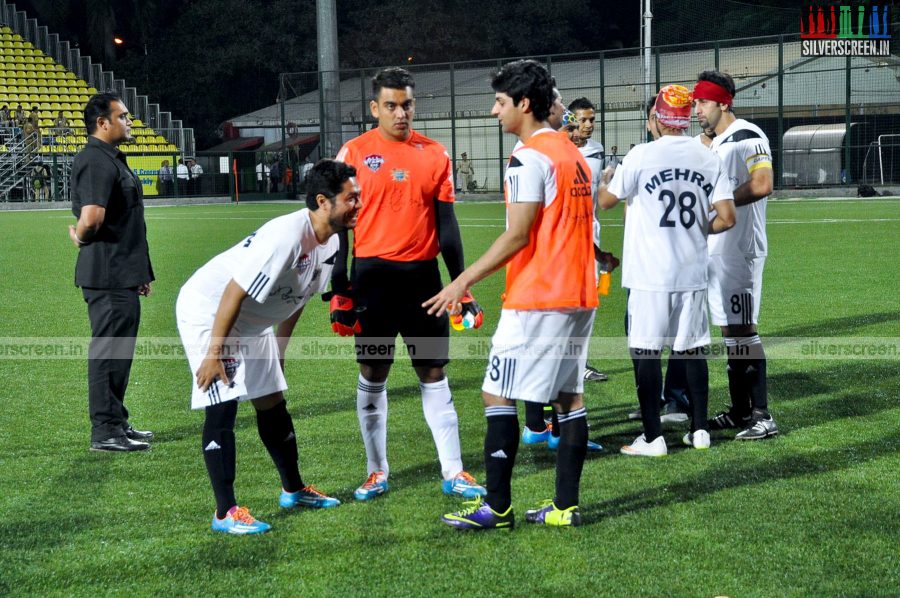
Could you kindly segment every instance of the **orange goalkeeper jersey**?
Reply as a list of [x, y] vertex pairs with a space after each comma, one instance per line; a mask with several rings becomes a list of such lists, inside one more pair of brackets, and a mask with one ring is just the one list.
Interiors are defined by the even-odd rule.
[[414, 131], [405, 142], [399, 142], [385, 139], [377, 128], [345, 143], [335, 159], [353, 165], [357, 171], [357, 179], [361, 189], [362, 206], [354, 233], [354, 257], [375, 257], [396, 261], [416, 261], [433, 259], [439, 252], [434, 200], [454, 202], [454, 193], [450, 158], [441, 144]]

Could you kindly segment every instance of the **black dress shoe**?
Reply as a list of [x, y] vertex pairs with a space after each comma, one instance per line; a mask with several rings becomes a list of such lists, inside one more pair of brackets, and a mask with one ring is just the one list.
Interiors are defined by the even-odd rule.
[[124, 429], [126, 435], [128, 439], [135, 441], [141, 441], [145, 442], [154, 439], [154, 434], [150, 431], [140, 431], [135, 429], [129, 424], [127, 424]]
[[91, 441], [91, 451], [122, 452], [127, 452], [147, 450], [151, 447], [148, 443], [135, 441], [130, 439], [126, 436], [114, 436], [101, 441]]

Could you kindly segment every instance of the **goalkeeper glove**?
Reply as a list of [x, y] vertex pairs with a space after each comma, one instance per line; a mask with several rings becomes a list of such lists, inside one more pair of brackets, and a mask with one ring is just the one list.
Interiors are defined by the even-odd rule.
[[454, 330], [460, 331], [466, 329], [475, 328], [479, 328], [483, 325], [484, 314], [483, 310], [475, 300], [471, 292], [467, 290], [460, 303], [461, 308], [459, 312], [450, 316], [450, 323]]
[[333, 331], [341, 336], [350, 336], [361, 333], [361, 327], [358, 316], [358, 309], [355, 307], [353, 298], [349, 289], [341, 292], [332, 291], [322, 295], [323, 301], [329, 301], [331, 326]]

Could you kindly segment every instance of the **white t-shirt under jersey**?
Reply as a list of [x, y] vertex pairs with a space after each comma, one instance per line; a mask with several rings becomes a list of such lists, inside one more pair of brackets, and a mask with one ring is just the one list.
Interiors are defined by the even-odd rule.
[[199, 318], [213, 319], [227, 283], [232, 279], [249, 294], [249, 298], [243, 302], [239, 316], [233, 328], [232, 336], [254, 336], [283, 321], [305, 305], [312, 296], [326, 290], [339, 245], [338, 235], [332, 235], [324, 244], [318, 244], [307, 208], [271, 220], [236, 245], [213, 258], [198, 270], [183, 286], [182, 292], [189, 292], [191, 296], [190, 312]]
[[[743, 119], [736, 119], [724, 132], [713, 139], [710, 149], [722, 159], [734, 189], [748, 181], [752, 172], [761, 167], [772, 167], [772, 158], [768, 139], [759, 127]], [[709, 239], [709, 254], [741, 255], [760, 257], [767, 255], [766, 214], [767, 198], [763, 198], [748, 205], [736, 207], [736, 223], [734, 227]]]
[[688, 136], [664, 136], [653, 142], [639, 145], [630, 150], [616, 170], [607, 190], [621, 200], [627, 200], [622, 267], [622, 287], [632, 289], [663, 292], [700, 290], [707, 288], [707, 238], [710, 204], [733, 197], [732, 188], [723, 165], [716, 155]]

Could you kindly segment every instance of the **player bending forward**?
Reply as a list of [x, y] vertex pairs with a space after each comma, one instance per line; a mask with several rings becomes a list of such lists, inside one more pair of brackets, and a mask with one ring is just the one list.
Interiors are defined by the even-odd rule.
[[307, 181], [307, 208], [272, 220], [231, 248], [203, 265], [182, 287], [176, 304], [177, 324], [196, 380], [192, 395], [192, 408], [206, 411], [202, 437], [203, 455], [216, 500], [216, 512], [212, 521], [212, 530], [233, 534], [255, 534], [269, 531], [270, 525], [252, 518], [247, 508], [238, 506], [234, 491], [236, 457], [234, 428], [239, 401], [251, 400], [256, 410], [258, 432], [280, 475], [282, 487], [279, 503], [282, 508], [300, 507], [327, 508], [341, 504], [303, 482], [299, 471], [297, 446], [293, 423], [285, 404], [284, 351], [307, 300], [326, 289], [338, 249], [337, 232], [354, 228], [361, 204], [353, 166], [325, 159], [311, 169]]

